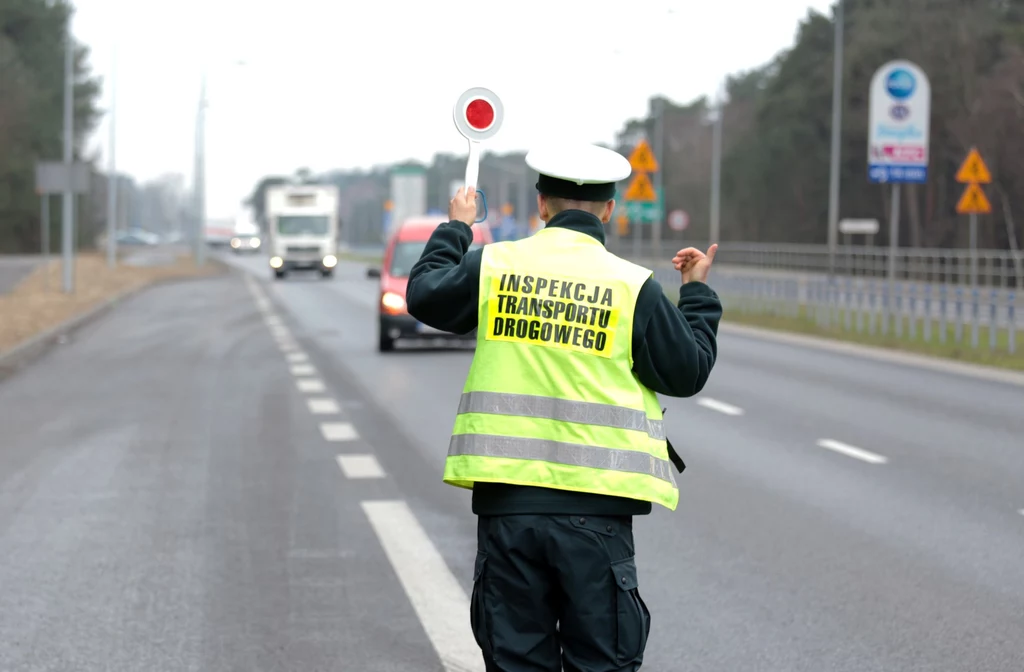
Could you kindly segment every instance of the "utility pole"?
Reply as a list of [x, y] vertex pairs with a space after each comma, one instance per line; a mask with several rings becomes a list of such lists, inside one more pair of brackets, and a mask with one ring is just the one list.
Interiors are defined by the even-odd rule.
[[112, 268], [116, 266], [116, 236], [117, 230], [118, 208], [117, 181], [115, 151], [116, 127], [116, 93], [115, 89], [116, 67], [116, 46], [115, 44], [112, 58], [109, 121], [108, 191], [107, 220], [107, 255], [108, 267]]
[[63, 161], [66, 173], [66, 182], [63, 195], [62, 247], [63, 255], [63, 292], [72, 293], [74, 289], [73, 259], [74, 255], [74, 206], [75, 196], [71, 176], [73, 164], [74, 126], [73, 106], [74, 86], [74, 40], [72, 32], [72, 15], [69, 11], [67, 19], [65, 41], [64, 95], [63, 128]]
[[655, 220], [652, 232], [652, 250], [651, 259], [659, 257], [665, 217], [666, 201], [664, 190], [665, 153], [664, 124], [665, 101], [660, 96], [654, 100], [654, 112], [656, 116], [654, 132], [654, 151], [658, 169], [654, 175], [654, 182], [655, 192], [661, 212]]
[[719, 242], [720, 234], [720, 211], [722, 147], [722, 132], [724, 109], [723, 96], [719, 94], [717, 104], [716, 116], [713, 127], [712, 170], [710, 216], [710, 239], [709, 244], [715, 244]]
[[205, 192], [205, 124], [206, 92], [206, 75], [204, 71], [201, 84], [201, 89], [196, 121], [195, 173], [194, 182], [194, 193], [196, 218], [195, 243], [195, 264], [200, 267], [205, 264], [205, 233], [206, 215]]
[[830, 279], [834, 276], [838, 237], [839, 202], [840, 194], [840, 157], [841, 147], [842, 93], [844, 25], [843, 0], [837, 0], [836, 7], [834, 33], [834, 62], [832, 104], [832, 119], [828, 229], [828, 274]]

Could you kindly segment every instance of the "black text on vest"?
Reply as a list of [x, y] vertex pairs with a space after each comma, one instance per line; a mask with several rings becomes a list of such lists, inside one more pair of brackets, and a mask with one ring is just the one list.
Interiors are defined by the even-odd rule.
[[505, 273], [492, 279], [487, 300], [488, 309], [486, 338], [490, 340], [511, 341], [577, 351], [607, 357], [611, 356], [615, 332], [621, 310], [618, 300], [622, 300], [626, 293], [621, 287], [613, 283], [600, 284], [562, 277]]

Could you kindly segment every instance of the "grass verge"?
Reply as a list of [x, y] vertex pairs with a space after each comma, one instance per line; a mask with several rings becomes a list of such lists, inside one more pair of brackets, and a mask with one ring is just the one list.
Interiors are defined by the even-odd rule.
[[220, 262], [212, 259], [202, 268], [197, 268], [190, 256], [178, 257], [173, 264], [147, 267], [137, 267], [120, 264], [114, 269], [108, 268], [103, 254], [87, 254], [77, 255], [74, 276], [74, 293], [65, 295], [62, 290], [62, 263], [58, 261], [40, 265], [10, 292], [0, 297], [0, 354], [5, 352], [41, 333], [48, 331], [122, 293], [143, 287], [162, 280], [223, 274], [226, 269]]
[[[903, 315], [902, 337], [896, 337], [893, 323], [886, 335], [881, 335], [881, 317], [876, 320], [874, 333], [870, 333], [868, 316], [864, 313], [859, 331], [856, 312], [850, 314], [850, 329], [846, 330], [846, 311], [837, 311], [838, 319], [829, 327], [819, 325], [812, 314], [802, 307], [797, 315], [781, 314], [782, 311], [756, 313], [738, 307], [736, 299], [731, 302], [723, 296], [726, 305], [722, 323], [732, 323], [865, 345], [1024, 372], [1024, 330], [1016, 334], [1016, 353], [1009, 354], [1009, 335], [1007, 329], [997, 329], [994, 349], [990, 349], [990, 334], [987, 326], [979, 325], [978, 348], [971, 347], [972, 324], [964, 324], [958, 340], [955, 325], [947, 322], [945, 342], [940, 338], [942, 328], [939, 320], [931, 320], [930, 339], [926, 340], [924, 319], [918, 319], [914, 337], [910, 337], [910, 319]], [[674, 293], [665, 293], [675, 300]]]
[[351, 252], [339, 252], [338, 257], [341, 260], [360, 262], [370, 264], [381, 264], [383, 260], [383, 256], [374, 254]]

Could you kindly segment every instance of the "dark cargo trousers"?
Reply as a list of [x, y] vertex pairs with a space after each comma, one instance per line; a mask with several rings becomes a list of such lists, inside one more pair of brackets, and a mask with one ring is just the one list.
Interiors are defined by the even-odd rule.
[[478, 546], [471, 603], [471, 625], [489, 672], [622, 672], [640, 670], [650, 628], [650, 614], [639, 594], [631, 517], [547, 515], [510, 515], [478, 518]]

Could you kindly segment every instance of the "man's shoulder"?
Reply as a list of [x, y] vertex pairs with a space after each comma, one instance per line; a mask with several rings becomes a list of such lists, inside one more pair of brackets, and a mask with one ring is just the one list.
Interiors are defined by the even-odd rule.
[[645, 284], [649, 280], [653, 280], [653, 271], [645, 266], [619, 256], [611, 252], [606, 250], [606, 254], [609, 261], [616, 269], [618, 275], [631, 281], [631, 283], [641, 286]]

